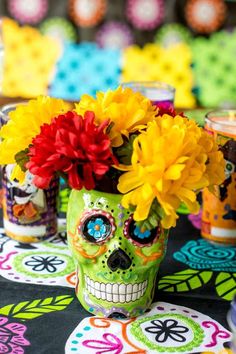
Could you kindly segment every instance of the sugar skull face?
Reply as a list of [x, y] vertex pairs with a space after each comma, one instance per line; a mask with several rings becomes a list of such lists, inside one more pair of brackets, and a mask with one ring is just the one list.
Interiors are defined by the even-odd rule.
[[26, 173], [25, 180], [22, 184], [15, 180], [11, 180], [11, 176], [13, 169], [16, 166], [13, 164], [8, 164], [10, 165], [6, 165], [5, 171], [7, 180], [7, 187], [10, 189], [14, 189], [14, 198], [18, 205], [19, 204], [24, 204], [28, 202], [30, 200], [37, 194], [38, 190], [38, 188], [32, 183], [33, 177], [33, 176], [28, 170]]
[[69, 245], [76, 264], [78, 277], [76, 289], [76, 294], [84, 308], [97, 315], [109, 316], [130, 317], [142, 314], [151, 304], [155, 285], [155, 278], [166, 248], [167, 234], [159, 227], [152, 230], [141, 230], [136, 224], [131, 213], [121, 206], [121, 196], [94, 191], [78, 191], [72, 190], [69, 202], [67, 218]]

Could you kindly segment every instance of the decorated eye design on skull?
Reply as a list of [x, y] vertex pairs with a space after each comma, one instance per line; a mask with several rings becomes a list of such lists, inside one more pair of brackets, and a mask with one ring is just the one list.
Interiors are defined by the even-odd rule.
[[116, 228], [114, 219], [112, 215], [102, 210], [95, 209], [88, 212], [83, 216], [80, 222], [78, 229], [83, 238], [88, 241], [92, 243], [102, 243], [112, 236], [114, 233]]
[[225, 164], [226, 172], [231, 173], [233, 173], [235, 169], [235, 165], [231, 162], [226, 160], [226, 166]]
[[160, 236], [161, 232], [161, 230], [159, 226], [154, 228], [150, 230], [141, 230], [137, 223], [136, 222], [133, 218], [133, 214], [125, 221], [124, 226], [125, 224], [123, 232], [126, 238], [127, 238], [133, 243], [139, 246], [139, 247], [150, 246], [153, 244], [154, 240], [155, 240]]

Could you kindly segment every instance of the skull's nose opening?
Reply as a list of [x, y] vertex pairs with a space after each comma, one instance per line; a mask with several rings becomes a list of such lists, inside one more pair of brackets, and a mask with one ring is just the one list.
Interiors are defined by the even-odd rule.
[[110, 269], [114, 272], [119, 269], [124, 270], [125, 270], [129, 269], [132, 263], [131, 259], [130, 258], [126, 253], [127, 252], [123, 251], [120, 247], [112, 252], [107, 261], [107, 264]]
[[111, 313], [108, 317], [108, 318], [119, 319], [124, 319], [128, 318], [125, 314], [117, 312], [115, 312]]

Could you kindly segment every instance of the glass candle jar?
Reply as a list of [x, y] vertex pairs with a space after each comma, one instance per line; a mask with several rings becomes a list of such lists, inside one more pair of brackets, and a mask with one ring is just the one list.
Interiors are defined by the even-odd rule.
[[138, 82], [133, 81], [133, 82], [122, 83], [122, 87], [126, 87], [131, 88], [134, 92], [139, 92], [152, 101], [152, 103], [165, 110], [166, 109], [174, 108], [174, 106], [175, 88], [163, 82], [153, 81], [136, 81]]
[[214, 136], [224, 156], [225, 162], [225, 181], [216, 189], [214, 194], [206, 189], [203, 192], [202, 230], [201, 228], [202, 236], [210, 240], [224, 244], [236, 244], [236, 110], [219, 110], [211, 112], [206, 115], [205, 128], [208, 133]]
[[[57, 230], [57, 208], [58, 186], [58, 179], [55, 178], [50, 185], [48, 189], [43, 190], [36, 187], [33, 183], [33, 176], [28, 170], [26, 173], [24, 183], [20, 183], [16, 179], [12, 180], [11, 175], [15, 164], [9, 164], [4, 166], [3, 166], [1, 171], [2, 177], [3, 199], [2, 197], [3, 223], [6, 235], [20, 242], [28, 243], [41, 241], [56, 234]], [[1, 125], [6, 124], [9, 118], [8, 116], [9, 112], [15, 110], [18, 104], [5, 105], [0, 112], [0, 119]]]

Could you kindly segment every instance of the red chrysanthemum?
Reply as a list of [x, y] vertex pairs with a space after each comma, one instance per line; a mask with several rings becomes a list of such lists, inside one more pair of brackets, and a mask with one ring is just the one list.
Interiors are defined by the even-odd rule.
[[86, 112], [83, 117], [71, 111], [52, 119], [51, 124], [44, 124], [41, 128], [40, 134], [35, 137], [30, 148], [29, 153], [30, 159], [26, 166], [32, 174], [35, 175], [34, 180], [35, 185], [40, 188], [47, 188], [55, 173], [58, 172], [68, 175], [68, 181], [71, 188], [80, 189], [84, 187], [89, 190], [93, 189], [97, 180], [101, 178], [109, 169], [112, 165], [117, 163], [111, 149], [111, 143], [108, 135], [103, 132], [108, 124], [108, 120], [98, 126], [94, 122], [95, 116], [93, 112]]
[[[156, 106], [158, 107], [158, 116], [161, 116], [165, 114], [169, 115], [173, 117], [175, 117], [177, 114], [177, 112], [176, 111], [171, 105], [167, 104], [160, 103], [159, 105], [157, 102]], [[184, 117], [184, 113], [182, 112], [180, 113], [178, 113], [178, 115], [179, 115], [183, 117]]]

